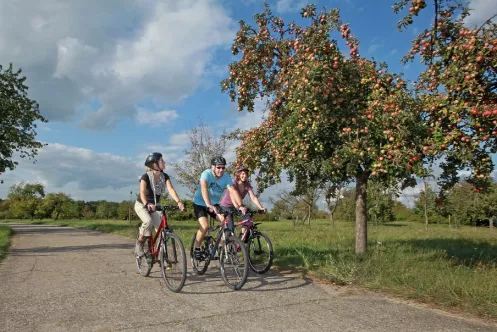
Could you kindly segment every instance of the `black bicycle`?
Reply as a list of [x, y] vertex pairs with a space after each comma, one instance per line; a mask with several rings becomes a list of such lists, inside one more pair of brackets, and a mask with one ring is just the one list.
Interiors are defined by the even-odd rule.
[[[248, 276], [249, 262], [247, 250], [242, 240], [234, 234], [233, 213], [235, 212], [231, 210], [223, 210], [219, 207], [220, 212], [224, 217], [224, 221], [214, 227], [209, 227], [206, 235], [201, 245], [202, 258], [198, 259], [194, 256], [197, 231], [193, 236], [191, 243], [190, 250], [191, 261], [193, 269], [198, 275], [203, 275], [206, 271], [211, 260], [219, 260], [221, 273], [224, 283], [230, 288], [234, 290], [238, 290], [242, 288], [246, 281]], [[216, 239], [209, 233], [218, 230]]]
[[174, 233], [168, 222], [166, 210], [177, 210], [178, 206], [162, 206], [156, 205], [156, 211], [162, 212], [161, 223], [154, 236], [151, 235], [147, 237], [145, 245], [148, 249], [144, 256], [136, 256], [136, 261], [138, 272], [145, 277], [149, 275], [154, 263], [159, 262], [161, 267], [162, 276], [167, 287], [174, 292], [179, 292], [182, 288], [186, 280], [187, 267], [185, 250], [181, 240], [178, 235]]

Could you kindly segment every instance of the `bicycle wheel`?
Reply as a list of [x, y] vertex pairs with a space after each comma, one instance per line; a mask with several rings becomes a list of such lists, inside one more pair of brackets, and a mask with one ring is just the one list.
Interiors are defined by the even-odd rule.
[[[151, 255], [151, 253], [147, 251], [146, 255], [141, 257], [135, 254], [137, 268], [140, 275], [144, 277], [148, 277], [150, 273], [152, 266], [152, 264], [150, 264], [150, 260], [147, 260], [147, 255]], [[144, 245], [148, 247], [150, 240], [147, 240]]]
[[246, 281], [248, 276], [248, 267], [249, 263], [247, 250], [243, 242], [237, 237], [233, 235], [230, 235], [225, 244], [221, 246], [220, 259], [220, 264], [221, 274], [226, 285], [233, 290], [238, 290], [242, 288]]
[[192, 267], [194, 271], [197, 275], [203, 275], [206, 271], [210, 262], [210, 258], [208, 246], [207, 241], [207, 236], [204, 240], [201, 246], [201, 249], [204, 253], [203, 257], [201, 260], [197, 260], [194, 255], [196, 236], [197, 232], [193, 236], [190, 247], [190, 255]]
[[249, 262], [251, 270], [258, 274], [262, 274], [268, 271], [271, 267], [274, 256], [272, 244], [268, 236], [264, 233], [260, 232], [256, 232], [252, 237], [250, 237], [247, 243], [247, 249], [249, 258]]
[[174, 292], [179, 292], [184, 285], [186, 278], [186, 273], [187, 271], [185, 250], [180, 238], [177, 234], [169, 232], [165, 232], [164, 239], [160, 255], [160, 262], [163, 279], [167, 287]]

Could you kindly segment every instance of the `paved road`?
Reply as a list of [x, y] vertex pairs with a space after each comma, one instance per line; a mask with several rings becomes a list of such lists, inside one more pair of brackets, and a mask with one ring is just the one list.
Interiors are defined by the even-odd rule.
[[150, 277], [144, 278], [136, 273], [133, 254], [134, 242], [127, 238], [91, 231], [64, 227], [10, 224], [16, 231], [8, 256], [0, 265], [0, 330], [9, 331], [254, 331], [410, 331], [414, 332], [439, 331], [497, 331], [497, 326], [454, 316], [419, 306], [391, 300], [380, 296], [348, 288], [317, 284], [286, 271], [272, 271], [262, 277], [251, 274], [242, 291], [233, 292], [224, 285], [217, 268], [213, 267], [203, 276], [189, 276], [181, 294], [172, 293], [164, 287], [159, 270], [155, 267]]

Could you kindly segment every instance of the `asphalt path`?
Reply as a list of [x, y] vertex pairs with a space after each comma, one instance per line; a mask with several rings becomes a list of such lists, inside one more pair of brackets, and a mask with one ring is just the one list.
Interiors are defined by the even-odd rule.
[[223, 284], [217, 262], [213, 262], [204, 276], [193, 275], [190, 268], [185, 286], [180, 293], [172, 293], [164, 285], [158, 266], [155, 265], [150, 276], [146, 278], [137, 273], [133, 254], [134, 241], [127, 238], [88, 230], [42, 225], [8, 224], [16, 231], [7, 257], [0, 265], [0, 330], [7, 331], [226, 331], [366, 331], [374, 332], [397, 331], [421, 332], [432, 331], [497, 331], [497, 325], [476, 319], [451, 314], [421, 305], [393, 299], [361, 290], [318, 283], [289, 271], [273, 269], [261, 276], [252, 273], [241, 291], [232, 291]]

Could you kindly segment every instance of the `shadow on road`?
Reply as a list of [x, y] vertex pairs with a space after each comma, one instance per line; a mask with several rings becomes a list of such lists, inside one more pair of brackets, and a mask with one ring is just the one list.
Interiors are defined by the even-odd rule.
[[50, 247], [51, 246], [38, 247], [19, 249], [10, 249], [8, 253], [13, 256], [20, 256], [34, 254], [50, 253], [82, 251], [87, 252], [92, 250], [111, 249], [126, 249], [133, 250], [135, 245], [127, 243], [117, 243], [115, 244], [104, 244], [88, 245], [72, 246]]
[[[236, 292], [248, 292], [252, 291], [257, 292], [270, 292], [303, 287], [312, 283], [312, 280], [292, 271], [285, 271], [270, 270], [266, 274], [260, 275], [250, 272], [247, 281], [241, 290]], [[191, 273], [191, 269], [188, 270], [188, 275], [186, 283], [181, 293], [193, 295], [204, 294], [210, 294], [229, 293], [233, 291], [223, 284], [218, 284], [223, 279], [217, 267], [212, 267], [203, 275], [198, 275]], [[205, 284], [200, 293], [198, 290], [197, 284]], [[213, 285], [214, 282], [218, 285]]]

